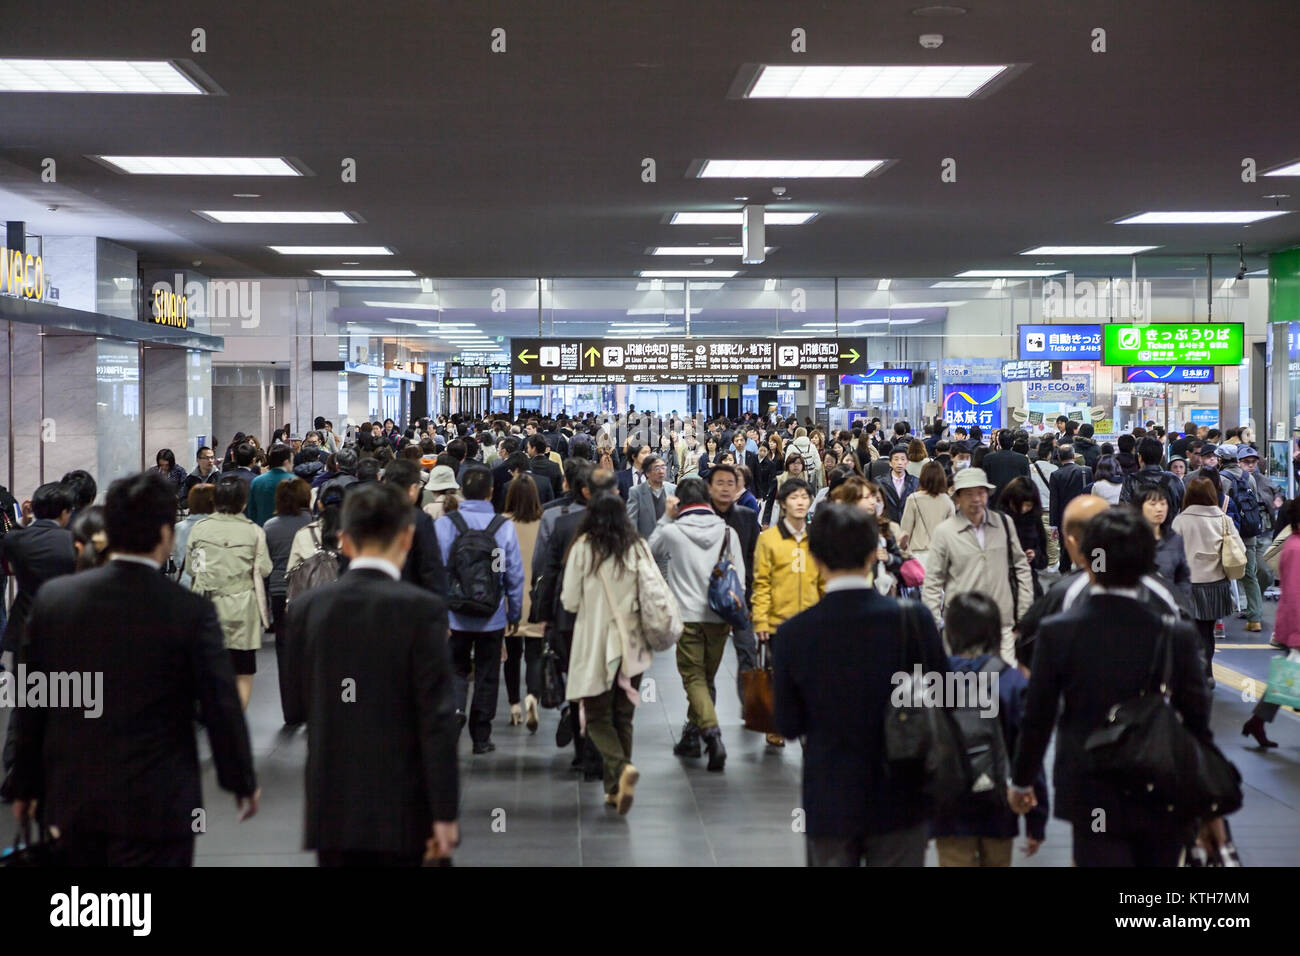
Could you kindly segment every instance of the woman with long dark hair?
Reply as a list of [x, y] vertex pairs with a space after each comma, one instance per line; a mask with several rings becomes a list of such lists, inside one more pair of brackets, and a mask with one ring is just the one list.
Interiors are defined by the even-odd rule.
[[[504, 679], [510, 710], [509, 723], [513, 726], [525, 723], [531, 734], [538, 728], [538, 697], [541, 692], [541, 640], [544, 624], [531, 621], [531, 596], [527, 587], [524, 591], [521, 621], [515, 633], [504, 638]], [[521, 474], [509, 482], [504, 505], [504, 513], [513, 523], [518, 540], [523, 567], [532, 568], [542, 511], [537, 485], [531, 475]], [[520, 661], [525, 663], [525, 682], [527, 694], [522, 707], [520, 701]]]
[[1039, 571], [1047, 567], [1047, 537], [1042, 524], [1042, 504], [1037, 488], [1030, 478], [1020, 476], [1010, 481], [998, 495], [997, 508], [1010, 517], [1031, 570], [1035, 597], [1041, 596], [1043, 590], [1039, 582]]
[[566, 691], [567, 700], [580, 701], [585, 713], [587, 739], [603, 756], [606, 803], [625, 815], [630, 808], [640, 773], [632, 763], [633, 721], [641, 676], [652, 664], [653, 654], [643, 638], [636, 608], [638, 574], [660, 574], [651, 553], [629, 519], [624, 501], [616, 494], [603, 491], [590, 500], [566, 557], [561, 593], [563, 607], [575, 615]]

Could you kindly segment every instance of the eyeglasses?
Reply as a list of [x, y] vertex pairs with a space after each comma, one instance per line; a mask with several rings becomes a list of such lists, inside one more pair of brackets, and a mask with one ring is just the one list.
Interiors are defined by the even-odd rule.
[[212, 453], [207, 455], [203, 455], [199, 456], [199, 460], [213, 460], [216, 458]]

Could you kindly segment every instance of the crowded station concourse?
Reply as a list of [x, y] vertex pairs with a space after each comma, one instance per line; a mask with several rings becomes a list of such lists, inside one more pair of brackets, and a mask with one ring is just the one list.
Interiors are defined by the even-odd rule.
[[[756, 867], [999, 867], [1024, 911], [1105, 923], [1141, 916], [1224, 923], [1286, 912], [1261, 895], [1197, 906], [1174, 895], [1218, 886], [1284, 895], [1285, 882], [1251, 874], [1300, 862], [1300, 225], [1295, 213], [1298, 5], [1204, 0], [1178, 26], [1156, 2], [1045, 4], [685, 4], [381, 4], [361, 18], [322, 16], [304, 4], [96, 6], [51, 0], [0, 34], [0, 866], [30, 871], [11, 882], [16, 920], [97, 926], [101, 889], [78, 871], [185, 869], [175, 880], [139, 874], [164, 922], [277, 866], [324, 868], [316, 914], [371, 912], [412, 867], [735, 867], [739, 894]], [[933, 901], [901, 881], [879, 892], [887, 913]], [[304, 889], [279, 879], [267, 889], [292, 912]]]

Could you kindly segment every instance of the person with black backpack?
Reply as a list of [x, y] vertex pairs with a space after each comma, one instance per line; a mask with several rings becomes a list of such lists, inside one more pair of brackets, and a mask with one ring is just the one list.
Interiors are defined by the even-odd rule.
[[[492, 505], [493, 479], [491, 470], [480, 464], [467, 465], [460, 483], [465, 499], [456, 510], [438, 519], [435, 528], [447, 579], [451, 649], [455, 673], [454, 693], [458, 720], [462, 728], [468, 721], [474, 754], [486, 754], [496, 749], [490, 738], [499, 694], [501, 652], [505, 635], [516, 633], [521, 619], [525, 581], [520, 546], [512, 521], [495, 513]], [[467, 717], [464, 710], [471, 668], [475, 675], [473, 700]]]
[[1271, 582], [1267, 567], [1261, 559], [1267, 540], [1266, 530], [1270, 516], [1269, 507], [1272, 497], [1271, 486], [1263, 486], [1257, 470], [1259, 457], [1255, 449], [1247, 445], [1235, 446], [1224, 446], [1219, 450], [1222, 466], [1221, 477], [1229, 480], [1224, 484], [1236, 506], [1238, 528], [1247, 557], [1247, 568], [1240, 582], [1245, 600], [1246, 632], [1262, 632], [1262, 593]]
[[[1009, 755], [1015, 752], [1028, 682], [1027, 668], [1010, 666], [1001, 658], [1001, 622], [999, 606], [989, 597], [976, 591], [959, 594], [949, 605], [943, 634], [951, 651], [950, 668], [957, 675], [967, 675], [965, 707], [953, 707], [953, 715], [961, 729], [972, 772], [973, 788], [959, 805], [937, 814], [933, 830], [940, 867], [1012, 866], [1012, 843], [1021, 830], [1016, 814], [1011, 811], [1002, 782], [1009, 774]], [[1025, 857], [1034, 856], [1044, 839], [1048, 816], [1046, 779], [1041, 771], [1034, 785], [1038, 805], [1026, 814]], [[981, 710], [981, 702], [996, 699], [996, 709]], [[972, 693], [978, 682], [986, 685], [980, 694]]]
[[1149, 487], [1160, 488], [1170, 504], [1165, 526], [1166, 531], [1181, 509], [1185, 490], [1183, 481], [1162, 467], [1164, 450], [1159, 440], [1147, 437], [1137, 443], [1137, 455], [1141, 465], [1139, 469], [1124, 476], [1119, 499], [1121, 504], [1130, 502], [1138, 490]]

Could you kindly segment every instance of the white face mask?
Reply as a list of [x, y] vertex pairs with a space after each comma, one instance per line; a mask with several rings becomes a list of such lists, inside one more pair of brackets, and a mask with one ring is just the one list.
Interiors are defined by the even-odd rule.
[[884, 510], [884, 505], [883, 501], [878, 498], [875, 501], [875, 513], [878, 515], [882, 514]]
[[970, 466], [970, 462], [967, 460], [959, 460], [953, 462], [952, 466], [954, 472], [960, 471]]

